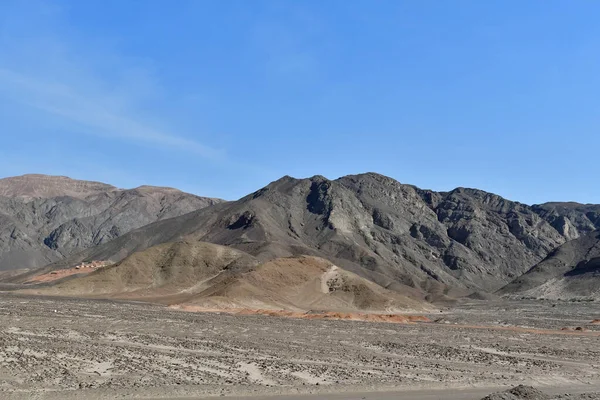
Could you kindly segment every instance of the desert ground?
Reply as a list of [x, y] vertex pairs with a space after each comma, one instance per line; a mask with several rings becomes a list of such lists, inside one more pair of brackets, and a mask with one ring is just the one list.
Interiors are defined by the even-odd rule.
[[532, 385], [554, 395], [570, 393], [556, 398], [575, 399], [595, 399], [600, 391], [600, 325], [591, 322], [600, 318], [599, 302], [501, 301], [493, 302], [471, 301], [426, 316], [433, 322], [396, 323], [328, 320], [219, 313], [188, 312], [145, 303], [99, 300], [26, 296], [5, 293], [0, 295], [0, 399], [98, 399], [121, 398], [156, 399], [187, 399], [228, 396], [233, 398], [306, 399], [479, 399], [492, 392], [521, 384]]

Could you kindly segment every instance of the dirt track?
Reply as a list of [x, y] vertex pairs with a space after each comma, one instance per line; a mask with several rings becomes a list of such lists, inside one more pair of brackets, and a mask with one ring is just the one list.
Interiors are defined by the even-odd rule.
[[[600, 383], [600, 326], [590, 323], [600, 315], [600, 304], [544, 303], [500, 303], [496, 305], [469, 304], [452, 311], [428, 316], [439, 323], [399, 324], [320, 320], [184, 312], [153, 305], [104, 301], [23, 297], [0, 294], [0, 398], [97, 399], [121, 397], [134, 398], [177, 398], [227, 395], [232, 396], [343, 392], [378, 392], [383, 390], [513, 386], [520, 383], [529, 383], [539, 387], [558, 386], [566, 391], [590, 384], [590, 391], [597, 391]], [[560, 332], [565, 327], [584, 326], [587, 332]], [[368, 398], [388, 398], [389, 394], [372, 394]]]

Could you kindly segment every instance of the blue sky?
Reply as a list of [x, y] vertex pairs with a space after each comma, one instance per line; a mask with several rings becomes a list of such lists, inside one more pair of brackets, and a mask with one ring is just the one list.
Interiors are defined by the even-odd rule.
[[98, 180], [126, 188], [146, 184], [171, 186], [202, 195], [236, 199], [284, 175], [304, 177], [320, 174], [331, 178], [372, 170], [427, 189], [448, 190], [458, 186], [481, 188], [527, 204], [555, 200], [600, 203], [600, 23], [600, 3], [593, 1], [331, 1], [240, 1], [128, 0], [51, 1], [5, 0], [0, 3], [0, 177], [35, 172]]

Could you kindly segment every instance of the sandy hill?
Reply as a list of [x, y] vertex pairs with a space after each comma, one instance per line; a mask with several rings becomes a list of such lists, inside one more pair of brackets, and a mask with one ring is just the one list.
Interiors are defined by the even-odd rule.
[[228, 274], [248, 270], [259, 263], [253, 257], [243, 252], [227, 247], [206, 243], [181, 241], [156, 246], [133, 254], [116, 264], [99, 269], [85, 276], [65, 280], [45, 289], [44, 293], [70, 295], [100, 295], [117, 294], [141, 297], [160, 297], [166, 295], [180, 294], [202, 289], [203, 283], [224, 272]]
[[200, 197], [173, 189], [147, 186], [135, 189], [125, 190], [101, 183], [74, 180], [69, 178], [38, 175], [27, 175], [0, 180], [0, 270], [41, 267], [88, 248], [103, 244], [132, 230], [156, 221], [181, 215], [220, 202], [214, 199]]
[[202, 242], [183, 241], [155, 246], [143, 251], [135, 253], [115, 265], [102, 268], [85, 276], [78, 276], [56, 282], [50, 286], [27, 290], [39, 294], [106, 297], [148, 300], [169, 304], [187, 305], [210, 309], [263, 309], [301, 311], [317, 310], [328, 311], [345, 311], [388, 312], [431, 309], [425, 302], [389, 290], [334, 265], [326, 260], [309, 256], [276, 259], [262, 263], [244, 252], [227, 247]]
[[423, 310], [428, 308], [424, 302], [393, 291], [388, 290], [353, 273], [336, 266], [330, 262], [321, 258], [308, 256], [278, 258], [261, 264], [251, 271], [231, 277], [226, 277], [214, 279], [210, 288], [187, 300], [185, 304], [196, 305], [207, 308], [239, 308], [262, 309], [279, 309], [297, 311], [340, 311], [344, 312], [361, 311], [390, 313], [409, 310]]
[[262, 261], [283, 257], [310, 255], [325, 258], [340, 267], [387, 288], [402, 292], [412, 287], [434, 299], [461, 296], [475, 291], [490, 292], [504, 286], [546, 258], [548, 254], [568, 240], [578, 237], [600, 222], [593, 215], [588, 206], [567, 207], [568, 213], [555, 204], [530, 207], [477, 189], [458, 188], [449, 192], [435, 192], [403, 184], [379, 174], [370, 173], [331, 180], [318, 176], [307, 179], [297, 179], [286, 176], [237, 201], [214, 205], [182, 216], [153, 223], [52, 265], [48, 269], [65, 268], [84, 260], [106, 260], [119, 261], [131, 254], [158, 244], [187, 238], [229, 246], [247, 252]]
[[544, 260], [532, 268], [523, 275], [498, 291], [499, 294], [552, 299], [595, 299], [600, 300], [600, 231], [594, 231], [566, 243], [554, 251]]

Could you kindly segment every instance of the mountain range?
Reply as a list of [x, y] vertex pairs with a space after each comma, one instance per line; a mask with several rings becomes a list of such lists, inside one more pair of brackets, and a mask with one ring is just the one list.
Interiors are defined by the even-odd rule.
[[[599, 253], [600, 206], [571, 203], [551, 203], [529, 206], [477, 189], [459, 188], [446, 192], [421, 189], [375, 173], [367, 173], [330, 180], [320, 175], [301, 180], [286, 176], [236, 201], [226, 202], [189, 195], [172, 189], [145, 187], [124, 191], [107, 185], [52, 177], [30, 176], [0, 180], [0, 202], [3, 221], [0, 227], [0, 266], [7, 268], [45, 267], [11, 278], [11, 282], [27, 282], [33, 276], [72, 267], [86, 261], [100, 260], [118, 265], [129, 265], [131, 258], [169, 243], [180, 243], [158, 267], [171, 271], [175, 259], [190, 261], [189, 254], [202, 243], [212, 243], [243, 253], [246, 261], [233, 279], [246, 288], [249, 278], [255, 286], [261, 270], [272, 271], [276, 266], [297, 269], [302, 256], [329, 263], [350, 276], [377, 286], [376, 293], [396, 293], [421, 300], [440, 301], [481, 293], [557, 298], [600, 298]], [[68, 280], [100, 278], [107, 270]], [[275, 296], [273, 302], [291, 307], [292, 300]], [[214, 273], [224, 278], [232, 271], [220, 267]], [[312, 271], [326, 272], [327, 268], [317, 262]], [[253, 294], [271, 289], [259, 285], [258, 289], [243, 292]], [[85, 291], [85, 281], [68, 283]], [[237, 298], [227, 300], [237, 304], [248, 303]], [[152, 282], [144, 290], [163, 286]]]
[[169, 188], [143, 186], [135, 189], [125, 190], [101, 183], [75, 180], [66, 177], [35, 175], [26, 175], [19, 177], [0, 179], [0, 270], [41, 267], [87, 248], [100, 245], [132, 230], [156, 221], [181, 215], [208, 206], [218, 203], [222, 200], [199, 197]]

